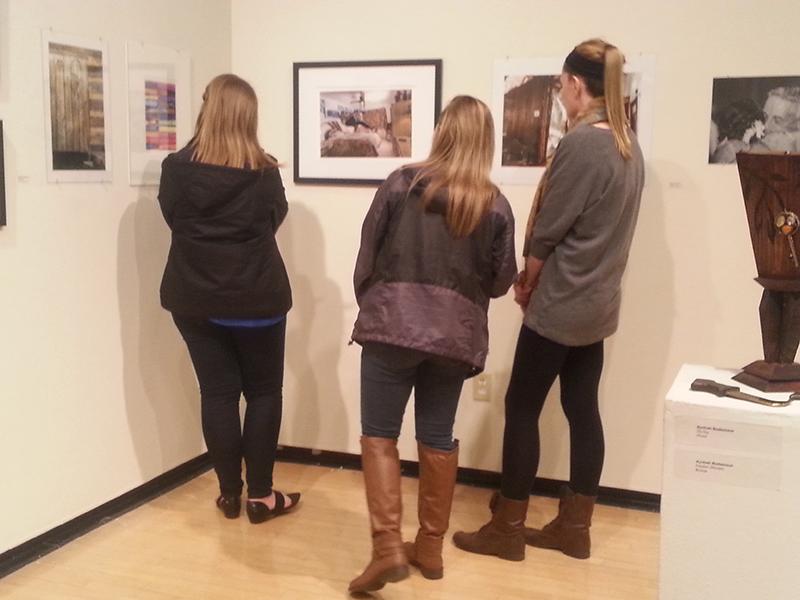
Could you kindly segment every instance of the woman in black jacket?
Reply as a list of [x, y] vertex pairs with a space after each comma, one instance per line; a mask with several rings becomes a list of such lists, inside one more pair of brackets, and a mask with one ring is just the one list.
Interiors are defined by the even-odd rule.
[[[257, 139], [257, 98], [250, 84], [232, 74], [215, 77], [206, 88], [194, 136], [186, 147], [164, 159], [158, 199], [165, 219], [172, 232], [172, 241], [161, 287], [161, 305], [170, 312], [187, 345], [200, 385], [203, 434], [221, 486], [216, 505], [229, 518], [238, 518], [241, 508], [241, 460], [245, 460], [248, 490], [247, 515], [254, 524], [283, 513], [297, 504], [300, 494], [283, 494], [272, 489], [272, 474], [281, 419], [286, 315], [291, 306], [291, 293], [287, 274], [274, 236], [288, 209], [276, 160], [264, 152]], [[243, 430], [239, 418], [239, 400], [243, 392], [247, 404]]]

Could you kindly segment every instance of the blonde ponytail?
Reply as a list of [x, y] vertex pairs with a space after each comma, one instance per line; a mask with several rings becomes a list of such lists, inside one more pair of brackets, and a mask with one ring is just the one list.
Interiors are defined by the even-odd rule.
[[624, 106], [624, 76], [623, 71], [624, 57], [618, 48], [607, 44], [604, 54], [604, 87], [605, 109], [617, 148], [623, 158], [628, 159], [632, 157], [631, 142], [628, 132], [628, 124]]
[[624, 104], [625, 81], [623, 72], [624, 56], [618, 48], [601, 39], [594, 38], [583, 42], [575, 47], [565, 63], [565, 70], [574, 56], [579, 68], [574, 74], [582, 77], [590, 94], [593, 98], [593, 108], [604, 108], [618, 150], [623, 158], [628, 159], [632, 156], [632, 147]]

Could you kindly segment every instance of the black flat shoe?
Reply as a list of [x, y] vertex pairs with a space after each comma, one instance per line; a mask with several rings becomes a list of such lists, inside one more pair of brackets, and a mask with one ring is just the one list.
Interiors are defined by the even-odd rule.
[[241, 500], [240, 496], [224, 495], [220, 495], [216, 501], [216, 506], [222, 511], [226, 518], [230, 519], [234, 519], [239, 517], [241, 510]]
[[[273, 509], [269, 509], [263, 502], [248, 500], [246, 504], [246, 511], [250, 522], [256, 524], [281, 515], [291, 511], [296, 507], [301, 497], [301, 493], [282, 494], [284, 493], [275, 490], [275, 505]], [[287, 507], [286, 502], [287, 496], [291, 501], [291, 505]]]

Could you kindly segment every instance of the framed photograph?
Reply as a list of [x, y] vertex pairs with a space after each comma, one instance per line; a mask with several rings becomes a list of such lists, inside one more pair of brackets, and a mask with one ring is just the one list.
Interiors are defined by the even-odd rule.
[[296, 183], [377, 185], [401, 165], [428, 158], [432, 136], [441, 108], [441, 59], [396, 61], [294, 63], [294, 179]]
[[3, 227], [7, 225], [7, 218], [5, 194], [4, 154], [3, 122], [0, 119], [0, 227]]
[[128, 42], [126, 49], [127, 58], [129, 169], [129, 184], [134, 186], [143, 185], [159, 185], [161, 162], [168, 154], [182, 148], [192, 135], [191, 105], [191, 71], [189, 55], [180, 51], [136, 42]]
[[[499, 60], [495, 62], [493, 93], [493, 112], [495, 119], [495, 156], [493, 176], [495, 182], [509, 184], [536, 184], [548, 159], [566, 132], [566, 115], [558, 97], [563, 57], [548, 58]], [[625, 68], [625, 106], [632, 128], [636, 133], [645, 157], [649, 154], [652, 132], [655, 60], [653, 56], [640, 55], [627, 58]]]
[[43, 62], [45, 97], [46, 162], [48, 182], [94, 182], [111, 181], [111, 152], [107, 58], [107, 46], [104, 40], [55, 33], [49, 30], [43, 30]]
[[709, 164], [732, 164], [736, 162], [736, 153], [742, 151], [800, 152], [800, 76], [716, 78], [713, 82], [708, 159]]

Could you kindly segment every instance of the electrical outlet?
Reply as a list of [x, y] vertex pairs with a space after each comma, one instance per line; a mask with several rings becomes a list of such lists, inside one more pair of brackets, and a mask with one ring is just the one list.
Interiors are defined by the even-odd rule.
[[488, 402], [491, 400], [491, 377], [485, 371], [474, 378], [473, 383], [473, 398], [475, 401]]

